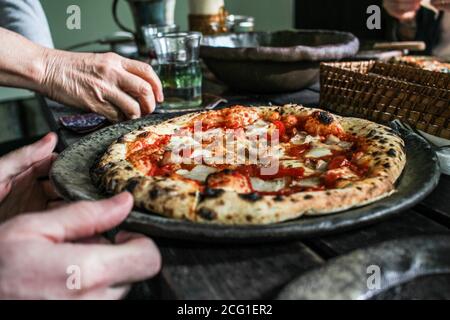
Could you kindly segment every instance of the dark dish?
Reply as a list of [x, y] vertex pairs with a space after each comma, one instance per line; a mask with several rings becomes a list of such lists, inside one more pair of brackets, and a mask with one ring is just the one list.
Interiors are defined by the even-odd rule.
[[357, 53], [359, 48], [359, 41], [353, 34], [344, 32], [320, 30], [298, 30], [293, 31], [238, 33], [206, 36], [202, 39], [201, 56], [214, 75], [231, 87], [236, 89], [258, 93], [274, 93], [294, 91], [310, 86], [318, 80], [320, 61], [333, 61], [351, 57]]
[[[431, 192], [437, 184], [439, 177], [439, 167], [437, 159], [428, 142], [414, 133], [402, 132], [402, 137], [406, 143], [407, 163], [402, 176], [399, 180], [396, 193], [386, 198], [366, 206], [327, 216], [304, 218], [276, 224], [257, 226], [235, 226], [200, 224], [179, 220], [172, 219], [145, 212], [133, 210], [122, 227], [154, 236], [201, 241], [234, 242], [274, 241], [290, 238], [301, 238], [345, 230], [368, 224], [399, 213], [415, 205]], [[89, 200], [100, 199], [105, 197], [92, 183], [89, 171], [96, 158], [103, 153], [107, 146], [120, 136], [143, 125], [154, 124], [175, 116], [176, 114], [169, 115], [159, 115], [114, 125], [103, 129], [82, 139], [77, 143], [68, 147], [59, 157], [53, 166], [50, 176], [60, 194], [67, 200], [78, 200], [85, 199]]]
[[[421, 236], [392, 240], [363, 249], [357, 250], [333, 260], [322, 267], [303, 274], [288, 284], [278, 295], [278, 299], [285, 300], [327, 300], [331, 299], [340, 300], [399, 299], [403, 300], [420, 299], [448, 299], [450, 294], [449, 290], [436, 290], [436, 286], [424, 286], [422, 290], [410, 290], [407, 284], [417, 280], [432, 277], [441, 277], [450, 273], [450, 237], [443, 235]], [[381, 270], [378, 287], [369, 287], [376, 269]]]

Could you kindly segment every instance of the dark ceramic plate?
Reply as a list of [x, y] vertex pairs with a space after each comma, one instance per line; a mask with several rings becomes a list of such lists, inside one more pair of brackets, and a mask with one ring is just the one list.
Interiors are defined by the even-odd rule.
[[[124, 223], [123, 228], [144, 233], [149, 235], [180, 239], [186, 239], [202, 241], [235, 242], [271, 241], [289, 238], [299, 238], [313, 236], [350, 229], [371, 223], [395, 215], [419, 202], [434, 189], [438, 182], [439, 176], [439, 165], [435, 154], [428, 143], [416, 134], [404, 132], [402, 136], [406, 143], [407, 163], [402, 176], [399, 180], [396, 193], [375, 203], [336, 214], [314, 217], [305, 217], [295, 220], [271, 225], [249, 226], [232, 226], [194, 223], [187, 221], [177, 220], [135, 210], [130, 215]], [[58, 157], [51, 171], [50, 176], [59, 192], [68, 200], [79, 200], [83, 199], [92, 200], [105, 198], [92, 183], [89, 174], [89, 170], [97, 156], [104, 152], [108, 145], [120, 136], [145, 124], [153, 124], [177, 115], [170, 115], [153, 115], [147, 118], [127, 122], [108, 127], [81, 139], [78, 143], [70, 146]]]

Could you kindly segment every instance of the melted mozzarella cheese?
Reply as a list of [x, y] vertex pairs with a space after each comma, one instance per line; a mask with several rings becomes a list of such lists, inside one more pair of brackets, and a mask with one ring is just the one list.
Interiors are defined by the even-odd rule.
[[297, 168], [304, 167], [304, 164], [299, 160], [281, 160], [281, 162], [284, 167], [291, 168]]
[[333, 135], [329, 135], [325, 143], [328, 145], [335, 147], [339, 147], [337, 149], [341, 148], [344, 149], [349, 149], [353, 144], [352, 142], [344, 141], [341, 140], [337, 137]]
[[250, 125], [246, 127], [245, 131], [248, 137], [254, 136], [258, 136], [265, 135], [268, 133], [270, 126], [271, 125], [267, 122], [263, 120], [259, 119], [251, 125]]
[[309, 151], [305, 155], [306, 158], [319, 158], [332, 155], [331, 149], [323, 147], [318, 147], [320, 148], [314, 148]]
[[185, 148], [191, 147], [200, 146], [200, 141], [196, 141], [192, 135], [188, 134], [189, 135], [173, 135], [170, 140], [169, 145], [168, 143], [167, 148], [170, 150], [177, 150], [179, 151]]
[[281, 190], [285, 187], [286, 183], [285, 179], [265, 180], [260, 179], [255, 177], [251, 177], [250, 180], [253, 190], [257, 191], [258, 192], [276, 192]]
[[328, 163], [326, 161], [322, 160], [318, 160], [316, 164], [316, 168], [314, 169], [321, 171], [325, 171], [328, 165]]
[[202, 165], [197, 165], [190, 171], [182, 169], [176, 171], [176, 173], [186, 178], [199, 181], [204, 182], [208, 176], [212, 173], [217, 172], [217, 169], [208, 166]]
[[[267, 158], [272, 159], [279, 159], [284, 156], [285, 152], [281, 144], [277, 143], [269, 146], [265, 138], [274, 125], [263, 120], [259, 119], [252, 124], [246, 127], [241, 134], [237, 130], [234, 134], [229, 134], [222, 128], [214, 128], [201, 132], [195, 132], [194, 135], [187, 131], [183, 136], [181, 132], [172, 136], [167, 148], [178, 155], [185, 149], [191, 149], [192, 153], [188, 158], [196, 158], [201, 156], [206, 160], [208, 164], [256, 164]], [[260, 137], [264, 139], [255, 139], [255, 137]]]
[[342, 141], [339, 138], [333, 135], [329, 135], [326, 140], [325, 143], [328, 144], [338, 144]]
[[307, 187], [305, 188], [318, 187], [320, 184], [320, 179], [316, 177], [312, 178], [298, 180], [294, 180], [292, 184], [294, 186]]
[[304, 144], [305, 138], [306, 136], [299, 133], [297, 134], [290, 139], [290, 143], [297, 145], [299, 145]]
[[155, 127], [154, 128], [150, 128], [150, 130], [153, 130], [153, 132], [159, 135], [170, 135], [174, 134], [179, 127], [179, 126], [176, 125], [171, 123], [165, 123], [164, 125]]
[[346, 167], [343, 167], [327, 171], [337, 175], [341, 178], [344, 179], [351, 179], [358, 178], [358, 177], [350, 168]]
[[308, 167], [300, 160], [281, 160], [280, 162], [283, 167], [288, 168], [303, 168], [304, 170], [304, 176], [309, 176], [314, 174], [315, 172], [314, 170]]
[[302, 133], [298, 133], [293, 137], [291, 138], [290, 143], [297, 145], [300, 145], [310, 143], [314, 144], [320, 142], [321, 140], [322, 139], [318, 136], [315, 136], [309, 135], [305, 133], [301, 132]]

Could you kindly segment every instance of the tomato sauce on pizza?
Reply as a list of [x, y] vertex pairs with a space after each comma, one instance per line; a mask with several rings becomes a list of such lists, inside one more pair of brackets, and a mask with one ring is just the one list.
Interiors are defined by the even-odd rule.
[[[231, 131], [241, 129], [245, 130], [259, 120], [263, 139], [271, 140], [272, 136], [276, 131], [282, 153], [278, 158], [278, 168], [271, 174], [261, 174], [262, 165], [241, 163], [237, 164], [217, 163], [207, 165], [216, 172], [222, 172], [226, 169], [226, 174], [216, 175], [213, 184], [212, 179], [201, 181], [190, 178], [184, 173], [193, 169], [193, 164], [177, 163], [170, 163], [170, 157], [171, 151], [168, 147], [171, 141], [172, 135], [157, 135], [148, 143], [149, 134], [141, 136], [127, 146], [127, 160], [143, 170], [147, 176], [170, 176], [178, 178], [195, 180], [203, 187], [216, 188], [220, 186], [235, 185], [230, 181], [246, 179], [248, 183], [235, 184], [240, 192], [254, 192], [262, 194], [287, 194], [304, 191], [336, 187], [338, 181], [345, 177], [349, 179], [361, 179], [367, 172], [367, 165], [358, 161], [358, 154], [364, 152], [364, 138], [356, 138], [351, 134], [345, 132], [327, 111], [317, 111], [307, 116], [283, 115], [276, 111], [270, 112], [262, 116], [242, 106], [235, 106], [214, 113], [213, 115], [207, 114], [193, 118], [187, 126], [180, 128], [180, 132], [193, 133], [196, 122], [202, 133], [207, 133], [214, 129], [221, 129]], [[192, 146], [187, 143], [181, 151], [184, 157], [188, 159], [192, 157]], [[271, 191], [268, 181], [276, 179], [278, 183]], [[254, 179], [260, 179], [258, 186], [253, 189]], [[207, 166], [203, 157], [198, 165]], [[307, 178], [308, 183], [302, 186], [301, 182]], [[220, 132], [216, 139], [222, 139], [223, 136]], [[205, 140], [196, 142], [204, 146]], [[206, 140], [206, 144], [212, 144], [212, 140]], [[305, 169], [310, 169], [306, 177]], [[259, 188], [264, 182], [266, 186]], [[326, 169], [324, 163], [328, 164]]]

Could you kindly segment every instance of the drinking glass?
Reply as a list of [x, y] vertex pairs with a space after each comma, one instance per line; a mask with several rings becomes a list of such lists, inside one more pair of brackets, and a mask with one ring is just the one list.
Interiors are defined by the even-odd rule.
[[201, 33], [197, 32], [176, 32], [178, 33], [157, 34], [153, 40], [158, 62], [157, 71], [162, 83], [165, 100], [161, 107], [167, 109], [175, 109], [196, 108], [201, 106], [202, 102], [202, 74], [199, 59]]
[[176, 24], [165, 24], [161, 25], [155, 24], [149, 24], [141, 27], [141, 33], [146, 47], [146, 51], [151, 59], [156, 59], [156, 54], [153, 43], [153, 38], [159, 34], [162, 34], [178, 32], [179, 28]]

